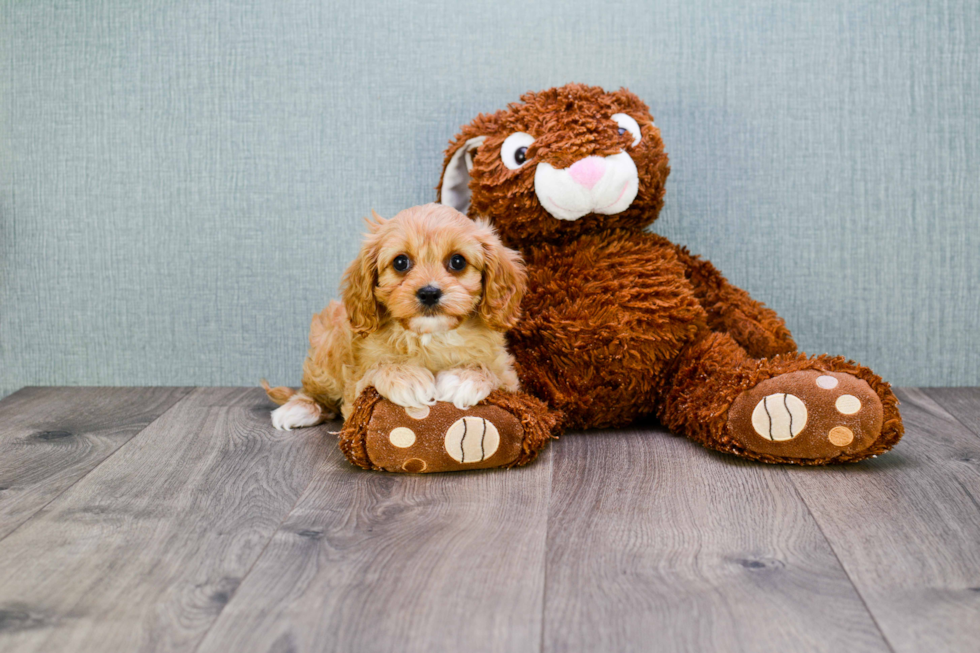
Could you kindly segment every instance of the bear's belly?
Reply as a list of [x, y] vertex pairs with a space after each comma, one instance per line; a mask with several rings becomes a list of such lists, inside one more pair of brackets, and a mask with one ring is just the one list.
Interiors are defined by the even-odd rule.
[[591, 428], [623, 426], [654, 410], [665, 375], [679, 351], [705, 324], [705, 317], [672, 247], [654, 235], [615, 232], [586, 236], [562, 246], [545, 245], [523, 252], [528, 271], [528, 292], [522, 304], [523, 318], [509, 334], [510, 351], [515, 355], [523, 389], [565, 413], [567, 428]]

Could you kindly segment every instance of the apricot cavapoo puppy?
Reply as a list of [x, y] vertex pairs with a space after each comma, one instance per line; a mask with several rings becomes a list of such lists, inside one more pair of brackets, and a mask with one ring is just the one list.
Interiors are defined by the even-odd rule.
[[516, 324], [527, 278], [518, 253], [504, 247], [488, 223], [470, 219], [449, 206], [430, 204], [404, 210], [387, 221], [375, 213], [359, 255], [345, 273], [342, 304], [334, 301], [312, 319], [309, 352], [305, 361], [301, 391], [264, 386], [270, 397], [281, 406], [271, 414], [274, 427], [287, 430], [314, 425], [342, 413], [346, 419], [356, 398], [367, 386], [374, 386], [381, 395], [402, 407], [419, 409], [444, 400], [461, 409], [472, 407], [497, 388], [513, 391], [519, 389], [513, 358], [505, 349], [504, 331]]

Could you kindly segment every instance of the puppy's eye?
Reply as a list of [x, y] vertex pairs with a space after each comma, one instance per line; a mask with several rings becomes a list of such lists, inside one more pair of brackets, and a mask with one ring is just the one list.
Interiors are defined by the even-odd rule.
[[458, 254], [453, 254], [450, 259], [448, 266], [452, 271], [462, 271], [466, 267], [467, 263], [466, 259], [462, 255]]
[[394, 269], [399, 272], [405, 272], [409, 270], [412, 264], [411, 260], [407, 255], [401, 254], [396, 256], [392, 263]]
[[527, 148], [536, 140], [531, 135], [521, 132], [517, 132], [507, 137], [501, 147], [501, 157], [502, 161], [507, 168], [513, 170], [520, 168], [527, 160]]
[[628, 115], [623, 113], [617, 113], [612, 116], [612, 120], [616, 122], [618, 126], [618, 133], [621, 135], [628, 132], [633, 136], [632, 146], [636, 146], [641, 140], [641, 131], [639, 126], [635, 119]]

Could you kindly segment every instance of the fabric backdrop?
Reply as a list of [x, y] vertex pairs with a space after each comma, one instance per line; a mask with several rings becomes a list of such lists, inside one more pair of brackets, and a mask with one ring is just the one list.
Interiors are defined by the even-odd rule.
[[896, 384], [980, 384], [980, 7], [975, 0], [905, 2], [669, 0], [527, 2], [256, 0], [0, 1], [0, 395], [27, 384], [211, 384], [298, 383], [310, 316], [336, 294], [341, 274], [358, 246], [362, 218], [373, 208], [384, 215], [434, 199], [443, 150], [458, 128], [480, 112], [497, 110], [524, 92], [576, 81], [634, 91], [652, 107], [673, 163], [664, 210], [654, 230], [712, 259], [733, 281], [782, 313], [804, 351], [842, 353], [868, 365]]

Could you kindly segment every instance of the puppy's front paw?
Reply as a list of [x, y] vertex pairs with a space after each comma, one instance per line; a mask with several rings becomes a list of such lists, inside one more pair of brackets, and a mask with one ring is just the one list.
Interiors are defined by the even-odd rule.
[[474, 370], [440, 371], [436, 381], [436, 400], [452, 403], [459, 410], [465, 410], [477, 404], [488, 396], [493, 389], [494, 383], [483, 374]]
[[394, 404], [407, 408], [420, 408], [434, 405], [436, 401], [436, 393], [435, 380], [431, 372], [425, 369], [403, 368], [397, 372], [393, 371], [375, 380], [375, 386], [379, 393]]
[[427, 384], [413, 381], [401, 385], [395, 384], [389, 387], [387, 392], [382, 392], [381, 394], [397, 405], [407, 408], [420, 408], [433, 405], [436, 401], [435, 396], [435, 388], [434, 384]]

